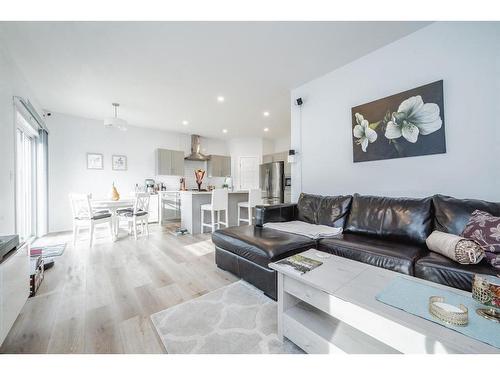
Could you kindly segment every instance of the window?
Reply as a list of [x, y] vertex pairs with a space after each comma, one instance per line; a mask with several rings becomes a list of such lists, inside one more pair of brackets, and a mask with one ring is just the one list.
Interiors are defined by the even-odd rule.
[[16, 231], [22, 240], [29, 240], [36, 235], [36, 225], [37, 221], [36, 208], [36, 146], [36, 139], [37, 133], [18, 111], [16, 113]]

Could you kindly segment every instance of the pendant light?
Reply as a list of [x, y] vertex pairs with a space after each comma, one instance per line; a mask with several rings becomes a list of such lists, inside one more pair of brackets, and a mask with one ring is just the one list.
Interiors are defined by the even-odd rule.
[[127, 129], [127, 123], [124, 119], [118, 118], [117, 113], [118, 107], [121, 105], [118, 103], [111, 103], [114, 108], [114, 117], [107, 118], [104, 120], [104, 124], [107, 128], [108, 127], [116, 128], [122, 131], [126, 131]]

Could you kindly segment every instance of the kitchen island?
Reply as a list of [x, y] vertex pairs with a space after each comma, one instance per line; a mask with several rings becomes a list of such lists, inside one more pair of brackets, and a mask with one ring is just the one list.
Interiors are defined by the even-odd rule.
[[[211, 203], [211, 192], [205, 191], [180, 191], [181, 203], [181, 228], [186, 230], [191, 234], [197, 234], [201, 233], [201, 205]], [[238, 226], [238, 203], [248, 201], [248, 191], [228, 191], [228, 216], [229, 226]], [[210, 212], [206, 210], [205, 215], [204, 222], [210, 223]], [[247, 211], [243, 209], [241, 214], [242, 218], [246, 218]], [[221, 216], [221, 217], [224, 222], [224, 216]], [[220, 215], [225, 215], [222, 211]], [[209, 227], [204, 229], [208, 231]]]

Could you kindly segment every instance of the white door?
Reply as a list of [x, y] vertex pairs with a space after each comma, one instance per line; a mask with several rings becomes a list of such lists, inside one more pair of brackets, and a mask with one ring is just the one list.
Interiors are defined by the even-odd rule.
[[255, 189], [259, 188], [259, 162], [258, 157], [239, 157], [239, 173], [240, 177], [239, 182], [239, 189], [242, 190]]

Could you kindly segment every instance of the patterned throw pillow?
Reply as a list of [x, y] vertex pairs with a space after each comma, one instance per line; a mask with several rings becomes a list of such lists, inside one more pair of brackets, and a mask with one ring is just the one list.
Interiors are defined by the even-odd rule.
[[485, 251], [485, 256], [488, 262], [496, 269], [500, 269], [500, 217], [496, 217], [486, 212], [478, 210], [475, 210], [472, 214], [468, 222], [461, 235], [463, 237], [471, 239], [477, 242]]

